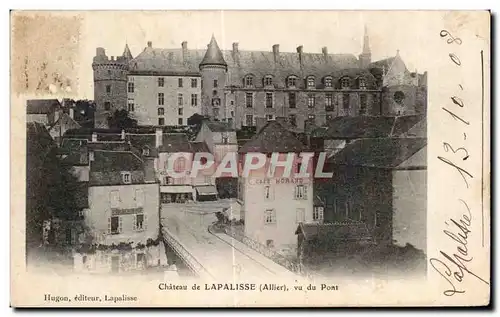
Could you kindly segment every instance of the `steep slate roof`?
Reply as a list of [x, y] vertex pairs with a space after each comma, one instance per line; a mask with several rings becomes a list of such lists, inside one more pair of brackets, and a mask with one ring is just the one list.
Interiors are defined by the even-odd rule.
[[50, 114], [61, 106], [60, 102], [56, 99], [33, 99], [31, 100], [27, 100], [27, 114]]
[[291, 152], [299, 152], [304, 151], [308, 148], [301, 142], [300, 142], [292, 132], [286, 129], [279, 123], [275, 121], [270, 121], [261, 130], [239, 149], [239, 153], [258, 152], [265, 153], [278, 152], [282, 153]]
[[190, 142], [190, 146], [193, 153], [203, 152], [207, 153], [210, 152], [210, 151], [206, 143], [202, 141], [203, 142]]
[[236, 131], [235, 129], [231, 127], [231, 124], [224, 122], [211, 121], [205, 120], [204, 122], [212, 132], [232, 132]]
[[326, 127], [322, 127], [315, 129], [312, 133], [312, 137], [322, 137], [326, 139], [349, 139], [372, 138], [381, 138], [386, 137], [399, 136], [407, 131], [421, 121], [426, 119], [424, 115], [410, 115], [408, 116], [391, 117], [389, 116], [358, 116], [354, 117], [346, 116], [333, 118]]
[[358, 166], [382, 168], [394, 168], [398, 166], [427, 145], [427, 140], [424, 138], [377, 138], [375, 139], [359, 139], [347, 145], [341, 150], [329, 159], [329, 162], [338, 165]]
[[144, 162], [136, 155], [131, 152], [127, 151], [110, 151], [98, 150], [94, 152], [94, 159], [91, 163], [91, 172], [100, 172], [133, 171], [143, 171], [144, 167]]
[[206, 65], [220, 65], [227, 66], [222, 53], [215, 39], [214, 35], [212, 35], [210, 43], [208, 45], [207, 50], [203, 59], [199, 65], [201, 66], [199, 67]]
[[77, 129], [81, 127], [82, 126], [78, 123], [67, 114], [65, 113], [63, 113], [59, 118], [49, 129], [49, 131], [50, 131], [57, 128], [59, 126], [65, 126], [67, 130], [68, 129]]
[[126, 44], [122, 56], [128, 59], [133, 59], [133, 56], [132, 55], [129, 47], [128, 44]]
[[301, 223], [296, 230], [295, 234], [302, 233], [306, 240], [316, 239], [326, 241], [338, 240], [347, 241], [367, 241], [371, 240], [371, 236], [366, 224], [355, 222], [337, 222], [335, 223], [320, 224], [316, 223]]
[[161, 152], [173, 153], [178, 152], [191, 152], [190, 144], [188, 138], [186, 134], [178, 133], [173, 133], [169, 134], [163, 134], [162, 145], [159, 150]]
[[[367, 70], [360, 70], [358, 59], [352, 54], [340, 54], [302, 53], [302, 60], [297, 52], [280, 52], [277, 61], [272, 51], [251, 51], [239, 50], [236, 54], [231, 50], [221, 50], [222, 56], [228, 68], [227, 86], [241, 86], [243, 77], [249, 74], [255, 75], [257, 81], [268, 75], [274, 76], [273, 82], [278, 86], [284, 86], [286, 77], [293, 75], [303, 78], [310, 75], [315, 76], [317, 81], [327, 75], [337, 77], [345, 73], [340, 70], [351, 69], [351, 76], [358, 74], [370, 75]], [[193, 76], [200, 76], [199, 66], [206, 54], [207, 50], [201, 49], [194, 49], [186, 50], [187, 55], [184, 59], [182, 49], [163, 49], [147, 47], [138, 56], [129, 62], [130, 69], [132, 76], [134, 72], [147, 73], [189, 74]], [[221, 63], [218, 53], [215, 62]]]

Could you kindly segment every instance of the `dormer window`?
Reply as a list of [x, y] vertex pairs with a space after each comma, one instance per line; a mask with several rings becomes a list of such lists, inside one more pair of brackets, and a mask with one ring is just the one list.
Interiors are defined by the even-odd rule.
[[216, 97], [214, 98], [212, 98], [212, 106], [217, 107], [219, 107], [221, 102], [220, 99], [221, 98]]
[[326, 88], [331, 88], [332, 86], [332, 77], [325, 77], [324, 82]]
[[287, 87], [291, 88], [296, 87], [296, 82], [297, 78], [295, 76], [291, 76], [287, 78]]
[[244, 81], [245, 87], [252, 87], [253, 85], [253, 77], [250, 75], [246, 75]]
[[266, 76], [264, 79], [264, 86], [272, 86], [273, 83], [272, 76]]
[[149, 156], [150, 154], [150, 149], [148, 148], [144, 148], [142, 152], [143, 156]]
[[307, 78], [307, 87], [310, 88], [315, 88], [315, 78], [311, 76]]
[[126, 184], [130, 184], [131, 182], [131, 173], [127, 171], [123, 172], [121, 172], [122, 180], [123, 183]]
[[359, 89], [366, 89], [366, 82], [364, 78], [360, 77], [358, 80]]
[[345, 77], [341, 78], [341, 88], [344, 89], [349, 89], [350, 87], [350, 79], [348, 77]]

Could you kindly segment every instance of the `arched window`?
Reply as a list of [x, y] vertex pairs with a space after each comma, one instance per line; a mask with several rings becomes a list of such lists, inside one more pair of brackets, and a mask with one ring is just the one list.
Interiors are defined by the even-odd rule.
[[397, 104], [402, 104], [405, 98], [405, 94], [401, 91], [396, 91], [393, 96], [394, 100]]
[[313, 76], [309, 76], [308, 78], [307, 76], [307, 87], [310, 88], [314, 88], [315, 86], [315, 78]]
[[220, 98], [216, 97], [217, 98], [213, 98], [212, 101], [212, 106], [217, 107], [221, 106], [220, 105]]
[[295, 76], [289, 76], [287, 79], [287, 87], [292, 88], [292, 87], [296, 87], [296, 83], [297, 77]]
[[346, 89], [350, 88], [350, 81], [349, 77], [345, 76], [346, 77], [342, 77], [340, 81], [341, 81], [341, 87], [342, 89]]
[[269, 76], [265, 76], [264, 79], [264, 86], [272, 86], [273, 84], [273, 80], [272, 76], [268, 75]]
[[244, 79], [244, 83], [245, 87], [252, 87], [253, 85], [253, 76], [249, 75], [246, 75]]
[[331, 88], [332, 86], [332, 77], [328, 76], [324, 78], [324, 84], [326, 88]]

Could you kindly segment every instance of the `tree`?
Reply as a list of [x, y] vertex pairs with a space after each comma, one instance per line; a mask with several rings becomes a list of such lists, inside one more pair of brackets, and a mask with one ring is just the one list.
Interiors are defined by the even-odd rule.
[[201, 126], [203, 119], [204, 121], [204, 116], [201, 115], [197, 113], [196, 113], [187, 119], [187, 124], [191, 126]]
[[130, 118], [129, 115], [128, 111], [124, 109], [119, 109], [114, 112], [112, 116], [108, 117], [108, 125], [110, 129], [126, 129], [133, 128], [137, 127], [137, 120]]
[[81, 127], [88, 128], [94, 128], [94, 120], [96, 108], [94, 102], [89, 100], [76, 100], [75, 103], [75, 110], [74, 117], [75, 121], [79, 123]]

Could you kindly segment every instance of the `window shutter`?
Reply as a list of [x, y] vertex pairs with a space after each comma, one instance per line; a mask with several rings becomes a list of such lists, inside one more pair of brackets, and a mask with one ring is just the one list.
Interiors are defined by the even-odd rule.
[[122, 218], [121, 216], [117, 217], [119, 218], [119, 226], [118, 230], [121, 234], [123, 229], [122, 226]]
[[303, 186], [303, 199], [307, 199], [307, 186]]
[[147, 214], [145, 213], [143, 217], [143, 230], [147, 230]]
[[136, 231], [137, 229], [137, 214], [134, 214], [133, 217], [134, 217], [133, 222], [133, 230]]
[[108, 228], [107, 231], [109, 235], [111, 232], [111, 217], [108, 217]]

